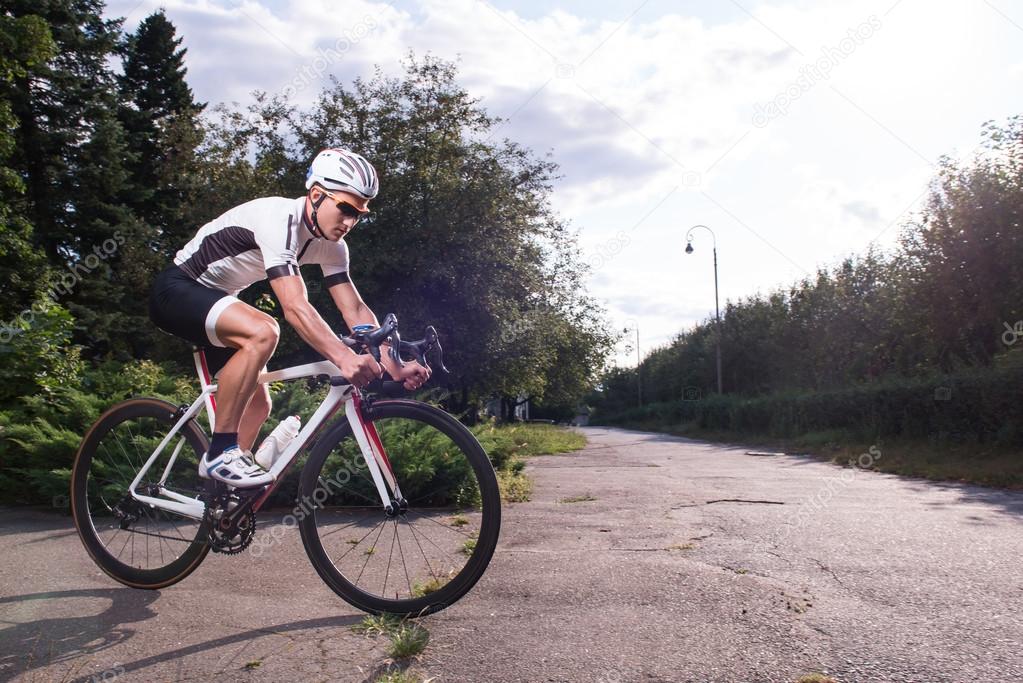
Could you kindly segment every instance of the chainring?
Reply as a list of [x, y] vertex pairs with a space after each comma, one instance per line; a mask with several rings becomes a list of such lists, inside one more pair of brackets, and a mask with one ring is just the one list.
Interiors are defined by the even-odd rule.
[[205, 518], [210, 525], [209, 542], [213, 551], [220, 554], [231, 555], [243, 552], [252, 542], [256, 529], [256, 517], [254, 512], [249, 508], [234, 525], [222, 520], [225, 514], [246, 502], [234, 493], [224, 493], [214, 497], [206, 507]]

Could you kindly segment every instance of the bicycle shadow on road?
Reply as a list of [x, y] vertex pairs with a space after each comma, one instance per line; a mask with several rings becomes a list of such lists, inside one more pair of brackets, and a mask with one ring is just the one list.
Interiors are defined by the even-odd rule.
[[[146, 620], [157, 614], [149, 606], [161, 595], [156, 591], [138, 591], [126, 588], [58, 591], [0, 597], [0, 613], [4, 614], [2, 621], [10, 625], [0, 629], [0, 683], [45, 666], [100, 652], [130, 639], [136, 632], [129, 628], [123, 628], [124, 624]], [[50, 610], [44, 602], [36, 607], [35, 601], [63, 601], [72, 599], [105, 599], [111, 602], [104, 612], [82, 616], [33, 618], [37, 613], [44, 614]], [[27, 620], [13, 621], [11, 616]]]
[[[168, 651], [131, 662], [118, 663], [118, 675], [139, 671], [158, 664], [171, 661], [258, 638], [263, 638], [269, 635], [324, 628], [350, 627], [362, 622], [366, 615], [361, 613], [357, 615], [323, 617], [276, 625], [269, 625], [221, 637]], [[90, 675], [72, 679], [72, 683], [84, 683], [90, 680]]]

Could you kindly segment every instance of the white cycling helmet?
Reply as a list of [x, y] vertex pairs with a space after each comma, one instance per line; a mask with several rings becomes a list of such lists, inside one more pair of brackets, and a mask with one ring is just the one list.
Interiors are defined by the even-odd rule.
[[349, 150], [337, 148], [323, 150], [314, 158], [307, 173], [306, 188], [311, 189], [316, 183], [328, 190], [342, 190], [351, 192], [367, 200], [372, 199], [377, 195], [379, 188], [379, 179], [373, 166], [362, 156]]

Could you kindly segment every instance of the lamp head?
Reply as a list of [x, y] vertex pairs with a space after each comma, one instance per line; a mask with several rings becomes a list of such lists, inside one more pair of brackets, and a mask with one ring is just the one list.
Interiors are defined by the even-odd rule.
[[685, 253], [690, 254], [692, 254], [694, 250], [692, 245], [691, 242], [687, 242], [687, 245], [685, 249]]

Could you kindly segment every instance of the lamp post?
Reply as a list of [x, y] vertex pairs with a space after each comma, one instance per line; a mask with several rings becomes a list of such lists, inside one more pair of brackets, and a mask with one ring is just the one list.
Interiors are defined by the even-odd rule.
[[638, 322], [635, 329], [636, 335], [637, 370], [637, 382], [638, 404], [641, 408], [642, 405], [642, 396], [641, 373], [641, 358], [639, 344], [639, 335]]
[[702, 225], [695, 225], [688, 230], [686, 234], [687, 244], [685, 250], [686, 254], [691, 254], [695, 251], [693, 250], [691, 233], [698, 228], [702, 228], [708, 231], [712, 235], [713, 251], [714, 278], [715, 296], [716, 340], [716, 359], [717, 389], [719, 394], [723, 393], [722, 384], [721, 355], [721, 325], [718, 298], [718, 279], [717, 266], [716, 237], [713, 231], [709, 227]]

